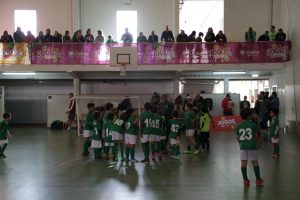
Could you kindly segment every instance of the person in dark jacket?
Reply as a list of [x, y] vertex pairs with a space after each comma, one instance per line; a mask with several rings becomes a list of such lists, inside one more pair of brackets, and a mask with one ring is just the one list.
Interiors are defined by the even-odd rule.
[[265, 31], [265, 33], [260, 36], [259, 35], [258, 41], [270, 41], [269, 35], [269, 31]]
[[283, 31], [283, 29], [279, 29], [276, 35], [275, 36], [275, 41], [285, 41], [286, 39], [286, 35]]
[[147, 38], [143, 35], [143, 32], [140, 32], [138, 38], [137, 36], [137, 41], [138, 43], [142, 43], [147, 42]]
[[226, 43], [227, 41], [226, 35], [220, 30], [216, 36], [216, 42], [221, 43]]
[[252, 30], [254, 29], [251, 27], [250, 26], [247, 32], [245, 32], [245, 41], [248, 42], [255, 42], [256, 40], [256, 32]]
[[189, 41], [189, 37], [187, 35], [184, 31], [185, 30], [181, 30], [180, 34], [177, 35], [176, 42], [188, 42]]
[[42, 31], [40, 31], [38, 35], [35, 39], [34, 42], [35, 42], [39, 43], [44, 42], [44, 36]]
[[13, 38], [10, 34], [9, 35], [7, 31], [4, 31], [3, 35], [1, 37], [0, 42], [5, 43], [13, 43], [14, 42]]
[[55, 31], [55, 32], [52, 39], [54, 43], [55, 42], [58, 43], [62, 43], [62, 35], [57, 31]]
[[85, 39], [84, 37], [85, 41], [85, 42], [90, 43], [94, 42], [94, 37], [92, 33], [91, 34], [91, 30], [89, 27], [86, 32]]
[[149, 35], [148, 40], [149, 43], [155, 43], [153, 42], [158, 43], [158, 37], [153, 30], [151, 33], [151, 35]]
[[192, 32], [189, 36], [188, 38], [189, 42], [195, 42], [196, 40], [196, 31], [192, 31]]
[[17, 29], [15, 33], [13, 34], [14, 40], [16, 43], [23, 42], [25, 37], [25, 34], [22, 32], [20, 27], [17, 27]]
[[209, 26], [208, 31], [204, 39], [206, 42], [215, 42], [216, 38], [212, 28], [210, 27]]
[[72, 37], [72, 42], [77, 43], [81, 43], [85, 42], [85, 40], [82, 34], [82, 30], [77, 30], [74, 34], [73, 39]]
[[163, 32], [161, 36], [161, 41], [170, 42], [174, 42], [174, 38], [173, 33], [171, 30], [169, 30], [168, 26], [166, 26], [166, 30], [164, 31]]
[[65, 31], [65, 35], [63, 37], [63, 41], [64, 43], [68, 43], [72, 42], [72, 40], [70, 36], [69, 31]]
[[44, 37], [44, 42], [53, 42], [53, 38], [51, 34], [51, 30], [49, 28], [47, 29], [46, 30], [46, 35]]
[[247, 96], [244, 96], [244, 100], [240, 102], [240, 110], [245, 109], [250, 109], [250, 103], [247, 99]]
[[196, 42], [202, 42], [203, 41], [202, 38], [204, 35], [202, 32], [199, 32], [197, 39], [196, 37]]

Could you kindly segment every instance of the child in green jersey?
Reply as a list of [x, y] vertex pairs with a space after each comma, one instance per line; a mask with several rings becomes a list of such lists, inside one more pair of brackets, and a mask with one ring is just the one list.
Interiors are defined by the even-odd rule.
[[196, 114], [192, 111], [193, 107], [192, 103], [187, 103], [185, 106], [185, 112], [186, 110], [185, 116], [184, 123], [186, 131], [186, 135], [188, 142], [187, 150], [183, 152], [186, 154], [188, 154], [192, 153], [190, 145], [193, 145], [195, 149], [194, 154], [198, 154], [200, 151], [199, 146], [197, 145], [194, 137], [195, 129]]
[[270, 113], [271, 120], [270, 127], [269, 131], [270, 131], [271, 140], [273, 147], [274, 150], [272, 155], [270, 155], [274, 158], [278, 158], [280, 156], [279, 151], [280, 151], [279, 142], [279, 128], [278, 111], [276, 110], [271, 110]]
[[151, 110], [152, 114], [151, 119], [151, 131], [150, 135], [151, 151], [151, 158], [154, 162], [155, 160], [155, 155], [157, 155], [158, 159], [161, 160], [162, 160], [161, 153], [161, 140], [163, 124], [163, 119], [158, 113], [158, 108], [155, 106], [153, 106]]
[[83, 135], [85, 139], [83, 146], [83, 151], [82, 156], [89, 156], [89, 152], [88, 150], [91, 145], [91, 138], [93, 131], [93, 125], [94, 117], [93, 119], [94, 107], [95, 107], [94, 103], [88, 103], [87, 106], [89, 112], [88, 113], [85, 120], [83, 130]]
[[180, 132], [180, 125], [178, 119], [179, 112], [178, 111], [174, 111], [173, 116], [173, 118], [168, 121], [168, 124], [170, 128], [170, 133], [169, 135], [170, 139], [170, 143], [173, 154], [171, 157], [171, 158], [178, 159], [178, 157], [180, 153], [180, 147], [179, 149], [180, 144], [180, 140], [179, 136]]
[[209, 113], [209, 109], [206, 107], [202, 107], [201, 111], [200, 120], [200, 142], [203, 150], [207, 152], [209, 151], [210, 147], [210, 140], [209, 142], [210, 134], [210, 124], [211, 126], [211, 123], [214, 128], [214, 124], [212, 118], [212, 117]]
[[129, 161], [129, 153], [131, 157], [131, 161], [137, 163], [135, 162], [139, 162], [135, 159], [135, 147], [137, 139], [138, 129], [138, 118], [136, 117], [133, 109], [130, 109], [126, 111], [128, 116], [129, 116], [128, 120], [126, 122], [125, 142], [126, 148], [125, 150], [126, 160]]
[[260, 170], [258, 160], [257, 144], [259, 139], [258, 133], [259, 127], [253, 122], [249, 119], [250, 114], [250, 110], [248, 109], [242, 109], [241, 112], [241, 116], [243, 120], [237, 127], [236, 130], [236, 136], [240, 146], [241, 169], [244, 181], [244, 186], [249, 186], [250, 182], [247, 176], [247, 164], [248, 160], [252, 162], [253, 165], [256, 178], [256, 185], [260, 185], [264, 182], [262, 178], [260, 176]]
[[91, 148], [95, 149], [94, 150], [94, 153], [95, 159], [99, 159], [101, 158], [102, 148], [102, 123], [100, 123], [100, 119], [101, 115], [100, 112], [95, 112], [93, 116], [94, 117], [93, 128], [92, 140], [91, 144]]
[[124, 111], [123, 113], [121, 113], [119, 118], [114, 121], [114, 124], [111, 130], [112, 138], [113, 142], [115, 142], [115, 146], [118, 154], [118, 150], [120, 150], [121, 156], [121, 161], [124, 161], [124, 136], [126, 128], [126, 124], [125, 124], [127, 119], [127, 115]]
[[[104, 115], [102, 119], [103, 119], [103, 125], [107, 122], [107, 118], [109, 113], [113, 113], [113, 104], [111, 103], [107, 103], [105, 106], [105, 111]], [[104, 130], [102, 131], [103, 137], [104, 139], [105, 137], [105, 131]]]
[[10, 131], [9, 133], [8, 127], [8, 123], [11, 119], [11, 114], [6, 112], [6, 113], [3, 114], [3, 119], [0, 123], [0, 158], [6, 158], [6, 154], [5, 156], [4, 152], [7, 146], [8, 142], [8, 138], [11, 138]]
[[113, 122], [114, 116], [114, 114], [112, 113], [108, 113], [106, 122], [103, 127], [104, 127], [105, 136], [104, 143], [104, 152], [106, 155], [106, 159], [109, 160], [109, 155], [110, 147], [112, 147], [113, 160], [116, 161], [117, 161], [117, 153], [116, 149], [115, 144], [112, 140], [112, 133], [111, 131], [114, 124]]

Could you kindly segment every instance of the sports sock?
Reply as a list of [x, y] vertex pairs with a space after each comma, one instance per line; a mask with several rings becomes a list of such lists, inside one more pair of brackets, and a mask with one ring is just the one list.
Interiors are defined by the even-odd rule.
[[241, 167], [242, 175], [244, 180], [248, 180], [247, 173], [247, 167]]
[[275, 152], [274, 150], [275, 154], [279, 155], [280, 148], [279, 144], [275, 144]]
[[191, 151], [191, 146], [189, 145], [187, 145], [187, 151]]
[[257, 166], [252, 167], [254, 168], [255, 175], [256, 177], [256, 179], [260, 179], [260, 169], [258, 164]]
[[175, 155], [176, 157], [176, 146], [174, 145], [172, 145], [172, 155]]
[[87, 140], [85, 140], [83, 144], [83, 151], [84, 153], [88, 152], [88, 150], [91, 144], [91, 141]]
[[112, 152], [114, 159], [117, 159], [117, 150], [116, 146], [113, 146], [112, 148]]
[[161, 147], [161, 151], [167, 152], [167, 149], [166, 140], [161, 140], [160, 143]]
[[98, 153], [97, 148], [94, 148], [94, 154], [95, 158], [98, 158]]
[[[164, 144], [161, 142], [157, 144], [156, 152], [158, 153], [162, 153], [161, 152], [163, 148], [162, 147]], [[163, 142], [164, 142], [164, 141], [163, 140]]]
[[7, 146], [7, 144], [4, 144], [2, 148], [0, 146], [0, 155], [4, 154], [4, 152]]
[[149, 158], [149, 151], [148, 148], [149, 150], [148, 143], [142, 143], [142, 147], [145, 158], [147, 161]]
[[109, 153], [109, 146], [105, 146], [104, 148], [104, 152], [106, 155], [107, 157]]
[[135, 158], [135, 147], [131, 147], [130, 149], [131, 159], [134, 160]]
[[124, 144], [122, 143], [119, 144], [120, 148], [121, 158], [124, 158]]
[[126, 160], [129, 160], [129, 157], [130, 147], [126, 146], [125, 150]]
[[149, 160], [150, 148], [149, 142], [147, 142], [146, 145], [146, 159]]
[[175, 156], [179, 156], [180, 154], [180, 147], [179, 146], [175, 146]]
[[151, 154], [154, 155], [155, 155], [155, 146], [152, 142], [151, 144]]

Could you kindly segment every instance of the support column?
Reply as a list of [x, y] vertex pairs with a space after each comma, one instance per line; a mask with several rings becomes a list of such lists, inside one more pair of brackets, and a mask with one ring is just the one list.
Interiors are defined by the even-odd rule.
[[174, 34], [177, 35], [179, 31], [179, 0], [173, 0], [172, 3], [172, 14], [173, 18], [172, 25]]
[[78, 78], [74, 78], [73, 81], [73, 88], [74, 92], [73, 90], [74, 96], [76, 96], [81, 94], [81, 92], [80, 79]]
[[179, 94], [179, 80], [176, 78], [174, 78], [173, 83], [173, 93], [174, 97], [173, 100], [175, 100], [175, 99]]
[[72, 14], [71, 19], [72, 20], [71, 27], [72, 25], [71, 30], [73, 34], [76, 30], [80, 29], [81, 25], [81, 0], [71, 0], [71, 5], [72, 9], [71, 7]]
[[229, 78], [224, 78], [224, 93], [229, 93]]

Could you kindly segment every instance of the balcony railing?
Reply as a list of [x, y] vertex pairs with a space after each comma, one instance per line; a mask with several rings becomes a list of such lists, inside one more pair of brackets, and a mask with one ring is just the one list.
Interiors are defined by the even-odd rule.
[[262, 42], [250, 43], [240, 42], [220, 44], [221, 43], [149, 43], [127, 44], [111, 44], [109, 45], [92, 43], [33, 43], [29, 44], [21, 43], [8, 44], [0, 43], [0, 64], [22, 64], [69, 65], [110, 65], [110, 48], [117, 47], [130, 46], [137, 49], [137, 61], [138, 65], [151, 65], [174, 64], [228, 64], [251, 63], [282, 63], [290, 60], [291, 41], [285, 42]]

